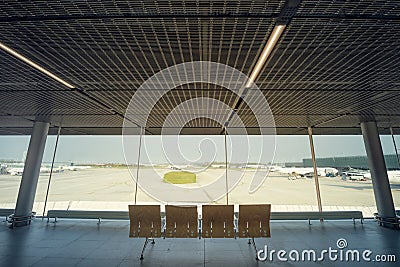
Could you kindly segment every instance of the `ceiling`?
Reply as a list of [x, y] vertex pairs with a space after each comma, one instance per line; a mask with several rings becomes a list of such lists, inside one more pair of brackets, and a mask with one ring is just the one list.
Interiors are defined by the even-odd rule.
[[[377, 120], [381, 133], [388, 133], [388, 128], [393, 127], [396, 133], [400, 132], [400, 2], [372, 0], [358, 1], [320, 0], [284, 1], [87, 1], [1, 1], [0, 6], [0, 42], [16, 51], [75, 87], [69, 88], [0, 49], [0, 134], [29, 134], [35, 120], [50, 120], [52, 128], [50, 134], [56, 133], [58, 125], [62, 124], [62, 134], [121, 134], [125, 111], [136, 90], [150, 77], [170, 66], [195, 61], [210, 61], [224, 64], [250, 75], [276, 23], [286, 23], [285, 29], [257, 78], [256, 83], [271, 108], [278, 134], [306, 134], [308, 126], [314, 127], [314, 134], [360, 134], [360, 120], [371, 118]], [[155, 105], [146, 124], [146, 134], [160, 134], [163, 122], [169, 113], [184, 101], [199, 97], [213, 98], [231, 107], [242, 120], [249, 134], [257, 134], [257, 122], [248, 106], [237, 94], [213, 84], [194, 83], [177, 87], [163, 96]], [[187, 123], [181, 134], [221, 134], [221, 125], [213, 120], [201, 117]], [[217, 108], [211, 108], [206, 111], [211, 115], [219, 112]], [[142, 114], [139, 107], [135, 112]]]

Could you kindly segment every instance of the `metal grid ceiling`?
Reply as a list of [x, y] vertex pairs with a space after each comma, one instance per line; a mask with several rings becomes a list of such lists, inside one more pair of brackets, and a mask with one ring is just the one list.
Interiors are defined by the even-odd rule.
[[[49, 119], [54, 127], [62, 123], [65, 134], [120, 134], [125, 110], [136, 89], [146, 80], [159, 71], [179, 63], [202, 60], [224, 63], [249, 75], [263, 49], [286, 1], [169, 1], [31, 1], [22, 3], [18, 1], [4, 1], [0, 3], [0, 41], [77, 87], [71, 90], [0, 50], [0, 134], [20, 133], [27, 134], [36, 117]], [[302, 0], [258, 78], [257, 83], [272, 109], [278, 134], [305, 134], [306, 126], [314, 126], [316, 134], [358, 134], [361, 117], [374, 115], [383, 131], [390, 126], [400, 129], [400, 37], [400, 3], [396, 1], [340, 1]], [[212, 97], [234, 108], [238, 96], [225, 89], [208, 84], [190, 84], [175, 89], [164, 96], [153, 109], [147, 123], [148, 133], [158, 134], [168, 113], [184, 101], [198, 97]], [[208, 119], [200, 118], [187, 123], [182, 133], [193, 134], [220, 134], [220, 124]], [[256, 133], [257, 121], [245, 102], [235, 110], [251, 133]], [[208, 111], [210, 115], [223, 115], [219, 106]], [[186, 113], [193, 112], [197, 107], [191, 107]]]

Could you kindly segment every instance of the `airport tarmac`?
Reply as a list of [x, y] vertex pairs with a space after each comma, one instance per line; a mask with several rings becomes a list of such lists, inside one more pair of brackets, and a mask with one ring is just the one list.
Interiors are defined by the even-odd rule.
[[[48, 200], [47, 209], [120, 209], [126, 209], [126, 205], [134, 202], [135, 183], [131, 177], [127, 168], [114, 168], [94, 168], [53, 174]], [[271, 203], [273, 210], [317, 210], [317, 205], [314, 180], [308, 178], [293, 180], [289, 180], [286, 175], [272, 172], [256, 192], [251, 194], [247, 191], [254, 171], [244, 171], [237, 169], [231, 169], [228, 173], [228, 179], [240, 179], [238, 183], [229, 194], [229, 204]], [[341, 210], [354, 209], [363, 210], [364, 216], [369, 217], [376, 211], [371, 181], [344, 181], [339, 177], [319, 177], [322, 203], [325, 210]], [[14, 208], [17, 197], [21, 176], [0, 175], [0, 208]], [[215, 169], [209, 168], [206, 172], [198, 174], [197, 183], [185, 189], [191, 192], [192, 188], [201, 187], [212, 184], [217, 177], [225, 176], [224, 169]], [[40, 174], [34, 209], [42, 215], [49, 174]], [[136, 202], [141, 203], [157, 202], [158, 201], [139, 188]], [[396, 208], [400, 210], [400, 185], [392, 184], [392, 192]], [[154, 174], [151, 168], [141, 168], [139, 178], [145, 180]], [[163, 185], [162, 174], [171, 170], [159, 167], [156, 171], [161, 175], [153, 180], [158, 179], [159, 186]], [[223, 197], [211, 203], [226, 204], [226, 197]], [[221, 187], [225, 180], [223, 178], [217, 186]], [[171, 191], [167, 194], [174, 197], [175, 192]], [[193, 202], [190, 198], [185, 202]]]

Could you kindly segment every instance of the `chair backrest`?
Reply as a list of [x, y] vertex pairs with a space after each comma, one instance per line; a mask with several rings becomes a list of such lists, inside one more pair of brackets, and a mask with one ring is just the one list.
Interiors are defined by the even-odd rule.
[[254, 237], [270, 237], [270, 220], [271, 204], [262, 204], [260, 205], [239, 205], [239, 218], [238, 227], [239, 237], [251, 238]]
[[194, 238], [198, 237], [198, 219], [197, 206], [179, 206], [166, 205], [165, 209], [166, 213], [166, 230], [165, 237], [186, 238]]
[[161, 224], [160, 205], [129, 205], [130, 229], [129, 237], [161, 237]]
[[202, 205], [202, 238], [234, 238], [234, 205]]

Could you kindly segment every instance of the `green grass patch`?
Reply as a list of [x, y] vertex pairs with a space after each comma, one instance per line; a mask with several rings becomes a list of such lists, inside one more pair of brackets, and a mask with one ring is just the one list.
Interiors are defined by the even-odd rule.
[[196, 174], [190, 172], [184, 171], [174, 171], [164, 174], [164, 182], [166, 182], [174, 184], [183, 184], [196, 183]]

